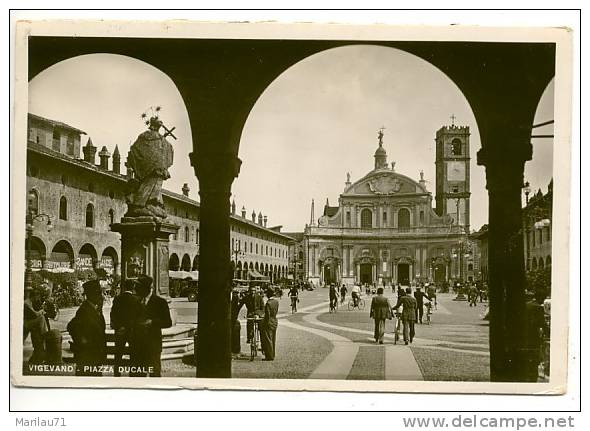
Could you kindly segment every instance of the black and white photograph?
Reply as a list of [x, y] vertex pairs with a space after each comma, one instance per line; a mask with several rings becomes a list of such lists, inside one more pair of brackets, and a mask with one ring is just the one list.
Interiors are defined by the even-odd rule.
[[30, 22], [18, 23], [12, 211], [11, 335], [13, 383], [26, 386], [187, 387], [397, 392], [530, 393], [560, 394], [566, 390], [568, 326], [568, 271], [553, 270], [568, 267], [570, 140], [571, 34], [560, 28], [515, 29], [341, 26], [287, 25], [170, 23], [166, 30], [155, 23]]

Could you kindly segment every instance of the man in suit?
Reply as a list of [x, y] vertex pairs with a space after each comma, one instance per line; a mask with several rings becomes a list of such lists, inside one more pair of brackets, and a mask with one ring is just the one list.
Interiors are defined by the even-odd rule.
[[141, 311], [141, 307], [139, 299], [134, 293], [137, 281], [133, 279], [125, 280], [123, 287], [123, 292], [114, 298], [110, 314], [110, 326], [115, 332], [115, 347], [114, 374], [116, 378], [121, 375], [119, 367], [122, 366], [122, 357], [126, 344], [131, 345], [132, 330], [139, 317]]
[[[264, 315], [264, 303], [262, 298], [260, 294], [254, 290], [253, 286], [249, 285], [247, 293], [242, 300], [246, 306], [247, 312], [247, 317], [250, 318], [257, 316], [260, 317]], [[247, 323], [247, 343], [250, 343], [254, 334], [254, 324], [250, 319]]]
[[76, 364], [76, 375], [87, 376], [101, 376], [102, 372], [99, 371], [98, 367], [106, 363], [106, 346], [105, 321], [102, 311], [103, 300], [101, 287], [98, 280], [91, 280], [84, 283], [83, 287], [85, 298], [84, 302], [81, 304], [74, 317], [67, 325], [67, 329], [73, 340], [73, 345], [74, 357]]
[[399, 297], [396, 305], [392, 310], [397, 310], [401, 306], [403, 307], [402, 312], [403, 334], [405, 344], [408, 345], [408, 341], [412, 344], [415, 333], [415, 326], [417, 302], [415, 298], [411, 296], [411, 288], [407, 287], [405, 295]]
[[385, 330], [385, 319], [392, 319], [391, 307], [387, 298], [383, 296], [384, 289], [380, 286], [377, 290], [377, 296], [373, 297], [371, 304], [370, 317], [374, 319], [375, 321], [374, 337], [376, 342], [383, 345], [383, 338]]
[[416, 291], [414, 292], [414, 296], [416, 300], [416, 319], [414, 320], [418, 320], [421, 324], [422, 323], [424, 311], [424, 300], [425, 296], [430, 302], [432, 300], [428, 295], [423, 292], [422, 291], [420, 286], [418, 286], [417, 288], [416, 286]]
[[264, 317], [260, 324], [262, 349], [265, 357], [264, 361], [273, 361], [275, 357], [276, 337], [276, 333], [278, 325], [277, 314], [278, 314], [279, 304], [278, 300], [274, 297], [274, 293], [272, 287], [266, 290], [266, 295], [268, 299], [264, 308]]
[[23, 342], [31, 333], [31, 339], [33, 347], [33, 353], [29, 359], [29, 364], [40, 364], [44, 362], [46, 357], [45, 340], [45, 336], [49, 329], [44, 311], [36, 309], [35, 304], [37, 301], [37, 293], [30, 287], [25, 287], [25, 293], [23, 323]]
[[131, 347], [132, 366], [138, 366], [143, 367], [147, 370], [151, 367], [149, 373], [144, 370], [132, 373], [133, 376], [143, 376], [160, 377], [161, 373], [162, 329], [167, 328], [172, 326], [172, 322], [169, 307], [166, 300], [158, 296], [153, 292], [152, 287], [153, 279], [145, 275], [139, 275], [136, 287], [136, 293], [140, 301], [140, 309], [137, 321], [133, 328], [133, 333]]

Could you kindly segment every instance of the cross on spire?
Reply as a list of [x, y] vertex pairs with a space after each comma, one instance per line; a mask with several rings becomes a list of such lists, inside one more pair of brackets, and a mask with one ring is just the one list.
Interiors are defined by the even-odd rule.
[[455, 121], [456, 117], [453, 113], [450, 118], [451, 118], [452, 122], [452, 126], [454, 126]]

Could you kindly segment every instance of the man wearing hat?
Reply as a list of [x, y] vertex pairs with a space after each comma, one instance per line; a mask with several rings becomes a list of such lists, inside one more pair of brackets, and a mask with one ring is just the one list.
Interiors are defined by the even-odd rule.
[[123, 292], [114, 298], [110, 314], [110, 326], [115, 332], [115, 363], [114, 374], [116, 378], [121, 375], [119, 367], [122, 365], [122, 358], [126, 344], [131, 345], [132, 330], [137, 320], [141, 310], [140, 302], [135, 293], [137, 281], [133, 279], [127, 279], [123, 285]]
[[169, 307], [167, 301], [153, 293], [152, 287], [153, 279], [146, 275], [139, 275], [136, 287], [136, 292], [140, 301], [140, 311], [133, 332], [131, 347], [131, 358], [132, 366], [136, 366], [143, 367], [143, 371], [133, 372], [132, 376], [145, 376], [148, 374], [153, 377], [160, 377], [161, 373], [162, 329], [167, 328], [172, 326], [172, 322]]
[[29, 359], [29, 363], [43, 363], [45, 359], [45, 344], [44, 337], [48, 330], [47, 323], [43, 310], [37, 310], [34, 305], [37, 296], [34, 290], [28, 285], [25, 289], [24, 311], [23, 324], [23, 342], [31, 333], [31, 339], [33, 347], [33, 353]]
[[67, 325], [67, 329], [72, 338], [73, 342], [72, 347], [76, 364], [76, 375], [87, 376], [98, 376], [102, 375], [101, 368], [106, 362], [106, 346], [105, 321], [102, 311], [103, 300], [101, 287], [98, 280], [91, 280], [84, 283], [83, 287], [85, 298], [84, 302], [81, 304], [74, 317]]

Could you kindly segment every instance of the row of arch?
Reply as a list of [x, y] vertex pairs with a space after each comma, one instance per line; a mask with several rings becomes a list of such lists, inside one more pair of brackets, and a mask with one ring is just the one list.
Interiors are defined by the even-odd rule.
[[119, 257], [115, 248], [111, 246], [106, 246], [101, 253], [99, 260], [99, 255], [95, 247], [89, 243], [84, 243], [76, 254], [73, 247], [67, 239], [61, 239], [55, 243], [48, 254], [48, 249], [41, 238], [33, 236], [29, 246], [31, 263], [34, 269], [53, 269], [58, 268], [81, 269], [95, 269], [102, 267], [111, 272], [118, 272]]
[[533, 257], [531, 261], [531, 270], [543, 269], [546, 267], [551, 267], [551, 256], [547, 256], [544, 261], [542, 257], [540, 257], [537, 261], [537, 257]]
[[[271, 281], [272, 281], [287, 277], [288, 269], [286, 265], [279, 265], [267, 264], [256, 262], [244, 262], [238, 261], [235, 270], [235, 278], [248, 279], [251, 274], [256, 273], [269, 277]], [[199, 271], [199, 254], [192, 257], [186, 252], [180, 259], [176, 253], [172, 253], [169, 258], [169, 270], [176, 271]]]

